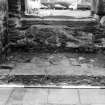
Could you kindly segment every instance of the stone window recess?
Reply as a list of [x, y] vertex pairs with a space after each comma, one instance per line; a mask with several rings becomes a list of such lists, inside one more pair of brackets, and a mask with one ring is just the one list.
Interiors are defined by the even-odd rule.
[[[52, 15], [56, 9], [59, 10], [57, 9], [63, 10], [71, 8], [69, 9], [75, 9], [80, 6], [86, 7], [85, 6], [90, 8], [91, 9], [93, 5], [91, 4], [92, 2], [90, 1], [98, 1], [98, 0], [8, 0], [8, 6], [9, 16], [12, 17], [18, 17], [26, 15], [32, 15], [39, 16], [44, 14], [48, 15]], [[98, 8], [94, 10], [97, 14], [101, 15], [105, 14], [104, 11], [105, 13], [105, 8], [104, 3], [105, 5], [105, 0], [99, 0], [99, 1], [99, 3], [93, 8]], [[44, 9], [47, 10], [47, 13], [43, 13], [45, 12]]]
[[[90, 4], [91, 4], [90, 0], [26, 0], [25, 3], [25, 14], [28, 15], [28, 14], [37, 15], [41, 13], [41, 9], [43, 12], [43, 9], [48, 9], [46, 10], [51, 9], [57, 10], [56, 9], [64, 10], [67, 9], [65, 10], [69, 9], [73, 9], [73, 10], [78, 8], [78, 5], [85, 5], [83, 4], [91, 6]], [[51, 11], [47, 11], [47, 14], [50, 14]]]

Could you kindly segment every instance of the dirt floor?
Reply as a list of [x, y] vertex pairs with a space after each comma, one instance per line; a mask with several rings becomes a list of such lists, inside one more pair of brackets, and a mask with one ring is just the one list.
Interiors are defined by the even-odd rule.
[[86, 85], [101, 86], [105, 86], [105, 55], [99, 52], [97, 53], [85, 53], [67, 52], [60, 52], [55, 50], [54, 52], [31, 52], [14, 52], [9, 55], [6, 62], [0, 66], [0, 74], [2, 74], [1, 80], [5, 81], [5, 83], [14, 83], [21, 84], [19, 83], [31, 85], [33, 84], [36, 85], [40, 84], [43, 85], [47, 84], [45, 85], [60, 85], [60, 86], [65, 84], [68, 85]]

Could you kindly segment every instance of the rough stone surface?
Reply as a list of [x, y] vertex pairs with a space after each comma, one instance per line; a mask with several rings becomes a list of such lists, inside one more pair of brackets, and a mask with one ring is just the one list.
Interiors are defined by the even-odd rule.
[[9, 31], [8, 40], [9, 38], [10, 43], [20, 44], [21, 46], [23, 45], [27, 46], [28, 45], [30, 47], [36, 46], [43, 47], [47, 46], [54, 47], [75, 47], [88, 46], [92, 45], [93, 47], [93, 43], [94, 33], [91, 32], [91, 30], [87, 31], [85, 29], [81, 30], [77, 30], [76, 27], [73, 29], [72, 28], [74, 27], [69, 27], [65, 25], [33, 25], [28, 28], [24, 30], [18, 30], [17, 28], [13, 29], [11, 28]]
[[[8, 33], [8, 38], [9, 44], [10, 44], [21, 47], [20, 46], [24, 47], [25, 46], [28, 48], [34, 48], [39, 47], [43, 48], [54, 47], [88, 47], [92, 46], [92, 48], [96, 45], [100, 46], [100, 42], [104, 47], [102, 40], [100, 40], [104, 38], [104, 29], [100, 29], [99, 24], [98, 25], [96, 21], [71, 21], [73, 20], [69, 21], [67, 19], [64, 21], [61, 20], [57, 21], [49, 19], [38, 19], [31, 17], [25, 17], [23, 14], [25, 9], [24, 4], [24, 0], [20, 2], [20, 0], [13, 0], [15, 1], [8, 0], [8, 8], [9, 8], [8, 12], [9, 16], [8, 21], [8, 28], [9, 26]], [[100, 17], [95, 17], [98, 22], [99, 18]], [[104, 15], [103, 13], [102, 15]], [[92, 20], [91, 18], [90, 20]], [[12, 47], [13, 49], [13, 46]]]
[[[9, 34], [8, 35], [9, 43], [15, 43], [16, 45], [18, 44], [21, 46], [28, 46], [29, 48], [33, 46], [36, 47], [36, 45], [43, 47], [43, 45], [45, 45], [53, 47], [61, 47], [63, 44], [63, 48], [64, 46], [71, 47], [88, 46], [93, 45], [94, 40], [96, 42], [98, 41], [94, 38], [96, 35], [96, 38], [99, 36], [103, 37], [105, 35], [101, 34], [104, 32], [100, 31], [100, 29], [96, 28], [97, 26], [97, 22], [92, 22], [84, 21], [86, 22], [80, 21], [76, 21], [78, 22], [72, 21], [57, 21], [51, 20], [53, 21], [43, 20], [41, 21], [32, 17], [30, 18], [27, 17], [25, 18], [24, 14], [23, 14], [25, 10], [24, 0], [20, 1], [21, 0], [13, 0], [15, 1], [8, 0], [8, 12], [9, 16], [8, 23], [9, 30], [8, 31]], [[104, 15], [104, 10], [101, 2], [100, 2], [101, 4], [99, 4], [98, 9], [100, 13], [96, 13], [99, 15]], [[105, 0], [103, 0], [103, 5], [105, 2]], [[96, 17], [94, 18], [98, 18], [100, 17]], [[54, 26], [57, 25], [59, 26]], [[60, 26], [63, 25], [65, 26]]]
[[0, 105], [105, 105], [105, 89], [82, 89], [84, 88], [78, 89], [69, 89], [53, 88], [27, 88], [29, 87], [21, 88], [23, 87], [19, 88], [15, 87], [16, 88], [0, 88], [0, 94], [1, 92], [0, 97], [1, 95], [0, 100]]
[[[30, 51], [30, 49], [39, 48], [49, 49], [51, 50], [53, 48], [71, 48], [83, 47], [88, 48], [89, 46], [92, 50], [95, 47], [104, 47], [105, 45], [105, 31], [104, 27], [99, 27], [99, 22], [95, 21], [93, 21], [94, 19], [92, 18], [86, 19], [90, 21], [83, 21], [85, 20], [84, 18], [82, 22], [81, 19], [77, 19], [76, 21], [65, 19], [63, 22], [62, 19], [56, 21], [53, 19], [37, 19], [33, 17], [27, 17], [23, 16], [23, 13], [25, 9], [24, 6], [24, 0], [13, 0], [15, 1], [8, 0], [9, 6], [8, 15], [9, 13], [8, 24], [8, 39], [9, 43], [8, 43], [12, 49], [15, 47], [29, 49], [28, 51]], [[95, 17], [96, 19], [97, 21], [99, 17]]]
[[5, 23], [5, 19], [4, 19], [6, 15], [6, 5], [5, 0], [0, 0], [0, 63], [2, 61], [3, 57], [2, 53], [4, 48], [5, 48], [5, 43], [6, 45], [5, 41], [6, 39], [5, 38], [5, 34], [4, 34], [6, 29], [5, 26], [6, 28]]
[[92, 44], [92, 40], [93, 34], [89, 33], [90, 32], [78, 31], [72, 30], [69, 28], [65, 26], [55, 26], [47, 25], [49, 26], [42, 25], [44, 26], [36, 25], [38, 26], [33, 26], [29, 28], [28, 32], [25, 32], [29, 34], [27, 35], [26, 33], [26, 38], [27, 38], [34, 42], [35, 41], [39, 44], [53, 46], [59, 47], [62, 46], [66, 46], [67, 42], [69, 42], [73, 43], [71, 47], [80, 46], [78, 45], [82, 46], [80, 45], [86, 45], [88, 44], [89, 46], [89, 43]]
[[[101, 43], [103, 44], [100, 39], [103, 38], [104, 38], [104, 32], [105, 34], [104, 28], [101, 29], [97, 20], [96, 18], [96, 21], [92, 20], [92, 18], [86, 20], [78, 19], [76, 21], [70, 20], [60, 20], [56, 21], [52, 19], [52, 20], [47, 19], [43, 20], [39, 19], [39, 20], [35, 18], [25, 18], [13, 17], [8, 19], [8, 40], [11, 45], [11, 43], [16, 46], [22, 47], [26, 46], [28, 48], [34, 48], [38, 47], [43, 48], [49, 48], [47, 47], [55, 48], [60, 47], [62, 48], [67, 47], [71, 48], [70, 47], [76, 48], [74, 47], [88, 47], [92, 46], [92, 49], [98, 42], [99, 44]], [[13, 46], [12, 47], [13, 49]]]

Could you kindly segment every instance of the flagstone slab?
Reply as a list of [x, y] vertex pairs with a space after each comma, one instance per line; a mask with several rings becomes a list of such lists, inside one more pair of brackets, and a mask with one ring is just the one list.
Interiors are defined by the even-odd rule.
[[5, 105], [7, 101], [10, 96], [11, 92], [12, 92], [13, 88], [8, 88], [0, 87], [0, 105]]
[[56, 104], [61, 105], [65, 104], [64, 105], [79, 104], [79, 101], [77, 91], [76, 89], [49, 89], [48, 102], [49, 104], [53, 104], [57, 105]]
[[21, 88], [15, 87], [12, 92], [5, 105], [22, 105], [22, 101], [24, 96], [26, 92], [26, 89], [25, 88]]
[[105, 89], [100, 90], [102, 89], [80, 89], [79, 91], [80, 95], [80, 99], [82, 104], [88, 104], [97, 105], [101, 105], [101, 104], [105, 105]]

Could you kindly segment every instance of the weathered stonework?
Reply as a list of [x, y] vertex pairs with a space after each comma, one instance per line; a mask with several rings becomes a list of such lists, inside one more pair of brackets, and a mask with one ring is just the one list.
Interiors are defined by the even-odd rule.
[[0, 0], [0, 63], [4, 60], [4, 56], [5, 56], [4, 52], [6, 44], [7, 44], [6, 41], [7, 34], [6, 33], [7, 29], [6, 28], [7, 24], [6, 19], [7, 21], [6, 14], [7, 16], [6, 12], [7, 8], [6, 10], [6, 1], [4, 0]]
[[100, 28], [99, 23], [96, 21], [82, 21], [62, 20], [57, 20], [59, 21], [48, 19], [37, 19], [31, 16], [28, 17], [24, 15], [25, 8], [25, 4], [24, 0], [7, 0], [9, 1], [8, 8], [9, 8], [8, 11], [9, 16], [8, 21], [8, 40], [11, 45], [17, 45], [33, 47], [39, 46], [37, 47], [49, 46], [54, 47], [54, 46], [58, 47], [65, 46], [70, 47], [91, 46], [95, 46], [95, 43], [99, 42], [100, 39], [105, 37], [104, 34], [105, 33], [103, 28]]

